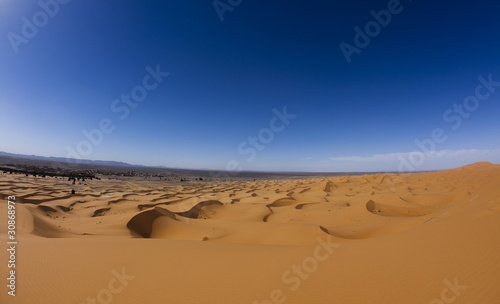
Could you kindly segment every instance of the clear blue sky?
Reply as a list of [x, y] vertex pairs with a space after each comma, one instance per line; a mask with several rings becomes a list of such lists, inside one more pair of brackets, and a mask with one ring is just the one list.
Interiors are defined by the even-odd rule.
[[[432, 140], [431, 131], [441, 128], [446, 139], [432, 144], [423, 161], [414, 161], [414, 170], [443, 169], [483, 160], [500, 163], [500, 86], [482, 87], [479, 91], [483, 99], [476, 103], [470, 98], [466, 119], [453, 109], [454, 104], [463, 105], [465, 97], [475, 96], [480, 76], [500, 83], [500, 4], [496, 1], [440, 1], [402, 0], [386, 26], [381, 26], [368, 45], [351, 54], [349, 64], [339, 45], [344, 42], [355, 47], [355, 26], [365, 32], [365, 25], [375, 19], [370, 13], [396, 4], [392, 1], [254, 1], [246, 0], [224, 13], [222, 22], [212, 1], [71, 1], [67, 3], [5, 0], [0, 3], [0, 151], [47, 156], [66, 156], [87, 138], [81, 132], [98, 128], [103, 118], [111, 122], [114, 129], [96, 140], [82, 158], [121, 161], [137, 164], [190, 168], [223, 169], [233, 160], [244, 170], [324, 171], [363, 171], [396, 170], [412, 151], [422, 151], [414, 140]], [[148, 67], [170, 73], [140, 102], [126, 115], [116, 107], [126, 105], [119, 98], [142, 84]], [[297, 116], [284, 125], [272, 109], [284, 110]], [[250, 144], [248, 136], [256, 136], [260, 150]], [[279, 131], [270, 133], [270, 121]], [[156, 81], [151, 76], [146, 82], [152, 86]]]

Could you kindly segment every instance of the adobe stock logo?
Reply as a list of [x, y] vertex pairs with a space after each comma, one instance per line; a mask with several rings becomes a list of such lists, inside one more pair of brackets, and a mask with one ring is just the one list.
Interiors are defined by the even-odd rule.
[[440, 297], [435, 299], [430, 302], [430, 304], [446, 304], [444, 303], [450, 304], [454, 302], [467, 288], [467, 285], [459, 285], [457, 276], [455, 276], [452, 283], [447, 279], [446, 278], [443, 282], [447, 287], [443, 288], [440, 294]]
[[214, 0], [212, 4], [221, 22], [223, 22], [225, 18], [224, 17], [224, 13], [226, 12], [230, 12], [234, 11], [235, 7], [239, 6], [243, 1], [244, 0]]
[[353, 60], [351, 58], [353, 54], [360, 54], [362, 49], [366, 48], [370, 43], [372, 38], [377, 37], [381, 32], [381, 30], [389, 25], [392, 19], [392, 15], [396, 15], [402, 12], [404, 8], [400, 4], [400, 0], [389, 0], [387, 4], [387, 10], [383, 9], [378, 12], [372, 10], [370, 13], [374, 20], [367, 22], [364, 28], [364, 31], [357, 26], [354, 29], [355, 35], [353, 40], [354, 46], [345, 42], [341, 42], [339, 46], [348, 64]]
[[126, 287], [129, 285], [129, 281], [132, 281], [135, 277], [135, 276], [127, 274], [124, 266], [121, 270], [121, 273], [113, 269], [111, 272], [113, 276], [108, 282], [108, 288], [104, 288], [100, 290], [97, 294], [95, 298], [91, 297], [87, 297], [86, 302], [82, 302], [79, 304], [96, 304], [97, 299], [97, 303], [104, 304], [110, 304], [113, 300], [114, 295], [121, 293], [124, 289]]
[[15, 53], [18, 54], [20, 45], [29, 43], [30, 39], [33, 39], [38, 33], [40, 29], [46, 26], [49, 22], [50, 18], [54, 18], [58, 14], [60, 10], [60, 5], [68, 4], [69, 0], [41, 0], [37, 2], [41, 9], [33, 14], [33, 16], [29, 19], [25, 16], [21, 17], [22, 24], [20, 34], [10, 32], [6, 35]]
[[[118, 120], [125, 120], [129, 115], [132, 109], [137, 108], [139, 104], [145, 100], [150, 92], [156, 89], [170, 73], [166, 72], [162, 72], [158, 63], [155, 68], [148, 66], [145, 69], [147, 73], [144, 76], [141, 83], [130, 90], [130, 94], [121, 93], [120, 98], [114, 99], [111, 103], [110, 108], [113, 113], [119, 114]], [[116, 126], [111, 118], [105, 117], [99, 121], [98, 127], [90, 130], [82, 129], [82, 135], [86, 138], [79, 141], [75, 148], [66, 145], [66, 164], [70, 166], [78, 164], [82, 158], [89, 156], [93, 152], [93, 148], [102, 144], [106, 134], [110, 134], [115, 130]]]
[[[275, 108], [271, 109], [274, 115], [270, 120], [267, 127], [262, 128], [257, 132], [257, 136], [248, 136], [247, 139], [239, 144], [237, 150], [240, 156], [249, 155], [244, 159], [250, 163], [256, 158], [259, 152], [263, 151], [275, 138], [275, 134], [283, 131], [297, 115], [295, 114], [288, 113], [286, 105], [281, 112]], [[238, 175], [243, 169], [239, 161], [231, 160], [226, 163], [225, 171], [211, 172], [210, 176], [214, 178], [229, 178]]]
[[[320, 265], [331, 257], [335, 250], [341, 246], [340, 244], [332, 242], [333, 240], [329, 234], [326, 240], [325, 240], [318, 236], [316, 240], [318, 244], [314, 249], [311, 255], [303, 259], [301, 263], [293, 265], [282, 273], [281, 279], [284, 284], [288, 285], [290, 292], [298, 291], [303, 281], [308, 280], [313, 273], [316, 272]], [[287, 301], [286, 290], [274, 289], [269, 294], [269, 298], [262, 300], [257, 300], [253, 301], [253, 304], [283, 304]]]
[[[454, 104], [443, 113], [442, 117], [444, 122], [452, 125], [450, 126], [451, 130], [456, 131], [462, 126], [463, 121], [471, 117], [474, 112], [478, 110], [483, 101], [487, 101], [500, 85], [500, 81], [494, 81], [491, 73], [486, 78], [482, 76], [477, 77], [478, 83], [475, 88], [474, 93], [464, 98], [462, 102]], [[415, 171], [417, 167], [423, 164], [427, 158], [431, 157], [437, 153], [437, 146], [447, 141], [448, 137], [446, 130], [442, 128], [434, 128], [431, 132], [429, 137], [421, 140], [417, 138], [413, 141], [420, 150], [411, 152], [405, 157], [398, 155], [400, 163], [398, 167], [398, 172], [408, 172]]]

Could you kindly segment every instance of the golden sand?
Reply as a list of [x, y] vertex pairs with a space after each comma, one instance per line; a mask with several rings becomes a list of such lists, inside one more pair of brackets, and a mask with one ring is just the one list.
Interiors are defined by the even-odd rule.
[[[478, 163], [460, 168], [438, 172], [407, 174], [383, 174], [274, 180], [178, 183], [107, 179], [91, 180], [75, 185], [63, 179], [0, 174], [0, 217], [0, 241], [7, 249], [7, 197], [15, 194], [17, 219], [16, 276], [16, 297], [8, 296], [6, 287], [2, 287], [0, 303], [267, 303], [434, 303], [497, 303], [500, 299], [500, 165]], [[3, 283], [7, 282], [8, 251], [2, 250], [0, 256]]]

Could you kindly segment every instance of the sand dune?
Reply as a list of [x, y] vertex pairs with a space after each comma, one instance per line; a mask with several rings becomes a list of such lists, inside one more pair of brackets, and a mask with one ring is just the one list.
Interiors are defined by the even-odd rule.
[[[411, 174], [383, 174], [244, 181], [175, 183], [166, 181], [116, 180], [110, 179], [90, 180], [74, 185], [64, 179], [0, 174], [1, 212], [6, 219], [8, 195], [16, 195], [18, 245], [16, 270], [18, 274], [16, 298], [8, 296], [6, 289], [0, 295], [0, 303], [87, 303], [88, 296], [112, 303], [267, 303], [323, 303], [498, 303], [500, 298], [500, 165], [477, 163], [448, 171]], [[129, 276], [118, 293], [109, 282], [125, 269]], [[6, 278], [7, 253], [4, 249], [0, 255], [2, 273]], [[0, 238], [6, 245], [7, 225], [2, 220]], [[454, 280], [467, 287], [450, 290]]]

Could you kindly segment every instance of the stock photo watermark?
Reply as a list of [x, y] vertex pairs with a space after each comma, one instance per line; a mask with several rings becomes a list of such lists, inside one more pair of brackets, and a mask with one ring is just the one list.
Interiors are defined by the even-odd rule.
[[[282, 112], [275, 108], [271, 109], [274, 115], [270, 120], [268, 126], [260, 129], [257, 133], [257, 136], [248, 136], [247, 139], [239, 144], [237, 150], [240, 156], [248, 156], [244, 159], [248, 162], [252, 162], [257, 157], [258, 153], [263, 151], [274, 139], [275, 134], [283, 131], [297, 115], [295, 114], [288, 113], [286, 105], [284, 106]], [[210, 176], [217, 178], [227, 178], [239, 174], [243, 169], [239, 161], [231, 160], [226, 163], [225, 170], [227, 171], [211, 172]]]
[[468, 288], [467, 287], [466, 285], [459, 285], [458, 281], [458, 277], [453, 278], [453, 283], [446, 279], [442, 282], [448, 287], [443, 288], [440, 294], [440, 297], [435, 299], [430, 302], [430, 304], [450, 304], [456, 301], [457, 298], [463, 293], [460, 293], [464, 291]]
[[[143, 78], [141, 84], [136, 86], [131, 89], [129, 94], [122, 93], [120, 97], [112, 101], [110, 108], [112, 112], [119, 115], [118, 119], [123, 120], [129, 116], [131, 109], [137, 108], [139, 104], [147, 98], [148, 92], [152, 91], [158, 87], [170, 73], [162, 72], [158, 63], [154, 69], [148, 65], [145, 69], [147, 73]], [[78, 142], [75, 148], [66, 145], [66, 162], [68, 165], [77, 164], [79, 160], [91, 154], [94, 147], [98, 146], [103, 142], [105, 135], [113, 132], [116, 127], [112, 119], [105, 117], [100, 120], [98, 127], [88, 131], [85, 129], [82, 130], [83, 139]]]
[[227, 12], [233, 12], [235, 8], [236, 7], [240, 5], [243, 1], [244, 0], [213, 0], [212, 4], [221, 22], [225, 21], [224, 14]]
[[[444, 123], [451, 124], [450, 128], [454, 131], [458, 130], [461, 127], [464, 120], [470, 118], [473, 112], [477, 111], [482, 101], [485, 101], [491, 97], [491, 94], [495, 92], [496, 88], [500, 87], [500, 82], [497, 82], [492, 79], [492, 74], [489, 74], [487, 78], [481, 76], [477, 77], [479, 84], [475, 87], [474, 94], [468, 96], [460, 103], [456, 103], [451, 107], [444, 111], [442, 116]], [[423, 164], [427, 157], [431, 156], [437, 150], [437, 145], [445, 142], [448, 138], [445, 130], [441, 128], [436, 128], [431, 131], [429, 138], [425, 138], [421, 140], [417, 138], [414, 142], [417, 146], [419, 151], [410, 152], [407, 159], [400, 155], [397, 156], [400, 162], [398, 168], [398, 172], [413, 171], [419, 166]]]
[[88, 297], [85, 302], [80, 302], [80, 304], [95, 304], [96, 302], [102, 304], [107, 304], [112, 303], [114, 295], [121, 293], [125, 287], [129, 286], [129, 281], [131, 281], [136, 277], [126, 273], [125, 267], [123, 267], [120, 272], [113, 269], [111, 273], [113, 276], [108, 282], [107, 288], [104, 288], [97, 292], [95, 297]]
[[[288, 286], [290, 292], [293, 292], [299, 289], [303, 281], [308, 279], [318, 268], [321, 263], [329, 259], [334, 252], [334, 250], [340, 247], [341, 245], [337, 243], [333, 243], [330, 235], [325, 241], [319, 236], [316, 240], [318, 244], [313, 250], [313, 254], [303, 259], [299, 265], [294, 264], [288, 269], [283, 272], [281, 279], [284, 284]], [[287, 298], [284, 291], [280, 289], [275, 289], [270, 292], [269, 298], [261, 301], [255, 300], [252, 304], [282, 304], [286, 302]]]
[[16, 253], [17, 249], [16, 228], [16, 209], [15, 196], [8, 196], [7, 219], [7, 232], [8, 236], [7, 242], [8, 262], [7, 266], [8, 270], [8, 275], [7, 279], [8, 285], [7, 284], [8, 291], [9, 296], [16, 296]]
[[19, 33], [10, 32], [6, 35], [12, 47], [14, 53], [18, 54], [20, 50], [20, 46], [28, 44], [30, 40], [36, 37], [40, 30], [46, 26], [52, 18], [56, 17], [60, 10], [61, 6], [70, 2], [70, 0], [41, 0], [37, 2], [40, 9], [31, 16], [31, 18], [24, 16], [21, 19], [22, 24]]
[[373, 19], [365, 24], [362, 30], [358, 25], [354, 29], [355, 34], [353, 40], [353, 45], [344, 41], [339, 44], [340, 49], [345, 58], [347, 63], [351, 63], [353, 54], [358, 54], [371, 43], [372, 39], [376, 37], [381, 33], [382, 29], [387, 27], [390, 23], [394, 15], [400, 14], [404, 9], [399, 0], [389, 0], [387, 3], [387, 9], [383, 9], [377, 12], [373, 10], [369, 12]]

